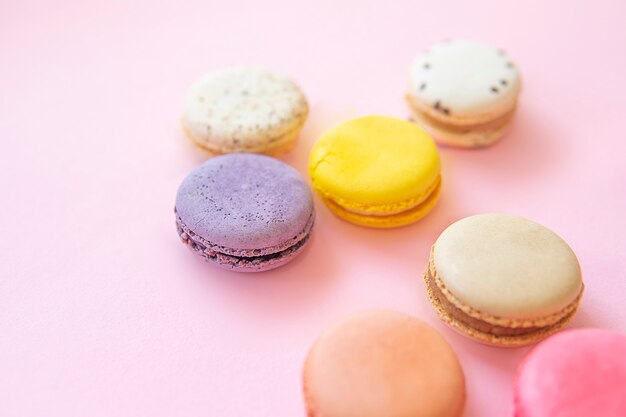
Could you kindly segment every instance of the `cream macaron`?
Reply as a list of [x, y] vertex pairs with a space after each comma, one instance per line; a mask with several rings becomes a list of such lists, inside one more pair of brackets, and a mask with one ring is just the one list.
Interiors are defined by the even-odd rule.
[[422, 321], [402, 313], [387, 311], [368, 311], [349, 318], [324, 332], [310, 350], [304, 366], [303, 387], [308, 417], [458, 417], [462, 414], [465, 397], [465, 385], [463, 371], [453, 350], [437, 331]]
[[575, 314], [583, 292], [583, 285], [579, 263], [575, 254], [565, 241], [544, 226], [520, 217], [498, 214], [482, 214], [461, 219], [447, 228], [439, 237], [432, 248], [428, 265], [424, 276], [428, 295], [433, 306], [441, 318], [454, 329], [465, 335], [487, 344], [512, 347], [530, 344], [542, 339], [562, 328]]
[[462, 147], [483, 147], [495, 142], [504, 135], [514, 116], [521, 87], [521, 78], [516, 66], [503, 50], [477, 42], [465, 40], [449, 40], [433, 46], [415, 58], [410, 70], [406, 99], [414, 120], [423, 127], [441, 144]]
[[294, 82], [282, 75], [271, 71], [254, 67], [239, 66], [218, 70], [210, 73], [193, 84], [186, 98], [182, 124], [187, 136], [197, 145], [213, 155], [238, 152], [259, 153], [275, 156], [285, 153], [293, 147], [308, 115], [308, 105], [304, 95], [300, 89]]

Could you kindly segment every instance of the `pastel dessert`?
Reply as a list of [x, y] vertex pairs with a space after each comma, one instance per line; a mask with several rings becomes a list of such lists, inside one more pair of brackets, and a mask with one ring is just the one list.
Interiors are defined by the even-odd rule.
[[464, 375], [455, 353], [439, 333], [422, 321], [401, 313], [386, 311], [369, 311], [353, 317], [334, 326], [321, 335], [308, 354], [303, 370], [303, 389], [308, 417], [460, 417], [463, 411], [465, 396]]
[[546, 340], [533, 349], [519, 367], [515, 384], [514, 417], [621, 417], [626, 416], [626, 335], [601, 329], [580, 329], [562, 332]]
[[492, 144], [504, 135], [513, 119], [521, 87], [520, 76], [516, 66], [503, 50], [481, 43], [465, 40], [450, 40], [433, 46], [416, 57], [410, 69], [408, 88], [406, 99], [414, 120], [425, 129], [441, 144], [462, 147], [482, 147]]
[[482, 214], [461, 219], [444, 230], [433, 246], [424, 276], [428, 295], [433, 306], [443, 321], [462, 334], [486, 344], [509, 347], [526, 345], [539, 341], [560, 329], [572, 318], [578, 307], [583, 291], [581, 271], [576, 255], [563, 239], [547, 228], [524, 218], [500, 214]]
[[441, 172], [439, 154], [433, 140], [420, 128], [409, 122], [387, 116], [368, 116], [348, 121], [326, 132], [315, 144], [310, 156], [309, 171], [313, 185], [331, 211], [344, 220], [363, 226], [386, 228], [407, 225], [425, 216], [434, 206], [439, 196], [441, 185]]
[[191, 88], [186, 98], [182, 124], [185, 131], [191, 140], [197, 145], [213, 155], [238, 152], [259, 153], [275, 156], [285, 153], [293, 147], [308, 115], [308, 104], [301, 90], [293, 81], [275, 72], [253, 67], [238, 66], [215, 71], [198, 80]]
[[178, 190], [175, 207], [177, 231], [182, 242], [207, 261], [228, 270], [244, 272], [255, 272], [269, 270], [285, 264], [301, 253], [309, 240], [315, 217], [312, 195], [306, 183], [298, 172], [283, 162], [266, 156], [255, 154], [230, 154], [212, 158], [191, 172], [184, 180]]

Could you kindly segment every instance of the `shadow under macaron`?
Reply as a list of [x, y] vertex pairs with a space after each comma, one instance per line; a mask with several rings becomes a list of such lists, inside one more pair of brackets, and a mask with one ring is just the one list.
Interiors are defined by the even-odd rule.
[[332, 253], [314, 227], [309, 240], [301, 252], [288, 263], [274, 269], [258, 272], [239, 272], [226, 270], [204, 261], [200, 258], [189, 253], [186, 262], [194, 262], [198, 272], [194, 277], [200, 280], [201, 287], [208, 292], [213, 293], [217, 292], [224, 297], [228, 297], [231, 304], [237, 304], [243, 309], [248, 311], [252, 310], [257, 314], [273, 316], [288, 314], [293, 311], [315, 306], [329, 289], [336, 277]]
[[488, 180], [492, 179], [499, 182], [507, 182], [511, 184], [519, 184], [530, 182], [541, 181], [554, 170], [558, 170], [560, 165], [565, 163], [564, 158], [567, 158], [567, 150], [558, 144], [558, 138], [562, 133], [539, 113], [530, 108], [520, 106], [516, 111], [516, 115], [504, 137], [490, 146], [477, 149], [464, 149], [445, 146], [440, 146], [440, 150], [447, 154], [452, 163], [462, 165], [464, 170], [469, 168], [475, 176]]

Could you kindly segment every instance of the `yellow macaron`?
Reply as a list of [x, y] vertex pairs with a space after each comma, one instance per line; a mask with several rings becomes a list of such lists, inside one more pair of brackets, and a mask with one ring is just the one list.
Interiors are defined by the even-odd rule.
[[385, 228], [407, 225], [425, 216], [434, 206], [439, 196], [441, 180], [441, 168], [439, 154], [434, 142], [424, 130], [407, 121], [387, 116], [367, 116], [348, 121], [326, 132], [313, 147], [309, 162], [309, 171], [313, 185], [329, 208], [340, 218], [363, 226]]

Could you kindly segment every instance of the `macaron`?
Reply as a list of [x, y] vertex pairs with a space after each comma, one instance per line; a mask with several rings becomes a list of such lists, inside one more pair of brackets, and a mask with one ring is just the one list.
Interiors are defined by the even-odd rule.
[[312, 194], [306, 183], [297, 171], [281, 161], [259, 154], [229, 154], [212, 158], [195, 169], [184, 179], [178, 190], [175, 207], [177, 232], [182, 242], [195, 253], [211, 263], [228, 270], [244, 272], [255, 272], [269, 270], [288, 263], [301, 253], [309, 241], [315, 218]]
[[344, 220], [363, 226], [386, 228], [406, 225], [418, 220], [431, 211], [439, 197], [441, 185], [441, 171], [439, 155], [434, 142], [424, 130], [407, 121], [385, 116], [367, 116], [348, 121], [327, 131], [315, 144], [310, 155], [309, 170], [313, 185], [331, 211]]
[[546, 227], [521, 217], [499, 214], [481, 214], [459, 220], [444, 230], [433, 245], [424, 277], [428, 295], [433, 306], [443, 321], [462, 334], [486, 344], [509, 347], [526, 345], [539, 341], [563, 327], [576, 313], [583, 291], [583, 285], [579, 263], [575, 254], [565, 241]]
[[322, 334], [310, 350], [304, 365], [303, 378], [303, 389], [308, 417], [457, 417], [462, 414], [465, 397], [464, 375], [454, 351], [438, 332], [424, 322], [402, 313], [386, 311], [368, 311], [350, 318], [334, 326]]
[[440, 143], [446, 145], [470, 148], [487, 146], [501, 138], [507, 130], [514, 116], [521, 87], [521, 78], [516, 66], [512, 60], [503, 50], [477, 42], [466, 40], [450, 40], [435, 45], [415, 58], [410, 69], [406, 99], [414, 120], [425, 129]]
[[514, 408], [514, 417], [626, 417], [626, 335], [606, 330], [596, 329], [578, 329], [559, 333], [542, 342], [531, 351], [519, 367], [514, 388], [515, 395]]
[[239, 66], [214, 71], [200, 79], [192, 86], [186, 97], [182, 125], [187, 135], [196, 145], [214, 155], [239, 152], [252, 153], [260, 153], [275, 156], [285, 153], [293, 147], [308, 116], [308, 105], [304, 95], [300, 89], [294, 82], [282, 75], [268, 70], [253, 67]]

